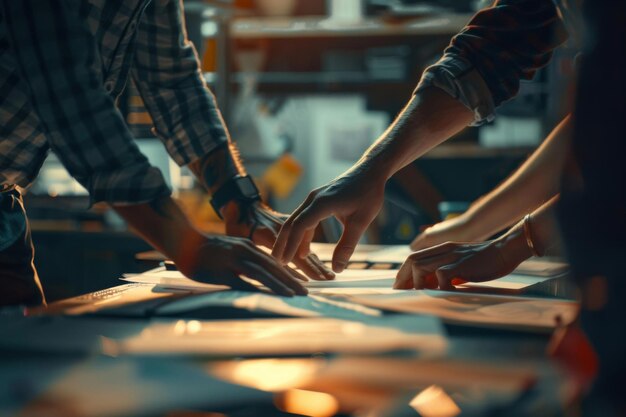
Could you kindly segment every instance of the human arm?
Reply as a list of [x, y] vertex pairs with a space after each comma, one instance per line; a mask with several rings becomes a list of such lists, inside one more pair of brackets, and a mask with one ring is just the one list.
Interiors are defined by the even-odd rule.
[[[137, 47], [132, 73], [133, 78], [155, 125], [154, 131], [163, 142], [173, 159], [180, 165], [187, 165], [209, 193], [213, 194], [232, 178], [246, 175], [245, 169], [238, 156], [236, 145], [231, 139], [213, 96], [202, 75], [195, 49], [186, 37], [181, 2], [175, 0], [153, 2], [145, 11], [143, 20], [138, 28]], [[282, 215], [273, 211], [261, 201], [247, 204], [232, 199], [219, 213], [225, 220], [227, 235], [247, 237], [259, 244], [271, 247], [284, 219]], [[314, 254], [306, 253], [294, 260], [295, 264], [312, 279], [331, 279], [334, 275]]]
[[303, 276], [292, 270], [281, 266], [276, 260], [256, 247], [250, 240], [236, 237], [214, 236], [206, 236], [195, 229], [171, 197], [164, 197], [145, 204], [120, 206], [114, 206], [115, 210], [150, 244], [174, 261], [179, 270], [186, 276], [198, 281], [225, 285], [242, 290], [252, 290], [256, 288], [240, 278], [240, 274], [253, 279], [265, 285], [276, 294], [288, 296], [307, 294], [306, 289], [295, 279], [306, 280]]
[[295, 256], [298, 248], [306, 251], [312, 239], [314, 231], [320, 221], [333, 215], [343, 224], [344, 229], [333, 255], [333, 269], [340, 273], [345, 267], [357, 244], [360, 237], [382, 207], [385, 183], [393, 174], [430, 149], [464, 128], [473, 118], [472, 112], [456, 100], [438, 88], [429, 88], [421, 91], [413, 97], [395, 120], [373, 145], [369, 148], [356, 164], [346, 172], [326, 185], [312, 191], [307, 198], [294, 212], [284, 224], [274, 246], [273, 254], [285, 264]]
[[478, 124], [493, 119], [494, 108], [516, 94], [520, 79], [531, 78], [537, 69], [546, 64], [551, 55], [551, 51], [563, 42], [566, 36], [554, 6], [550, 0], [500, 0], [492, 7], [479, 12], [466, 27], [453, 40], [440, 61], [426, 70], [410, 102], [381, 137], [350, 170], [328, 184], [311, 192], [305, 201], [288, 219], [278, 237], [272, 253], [285, 263], [295, 255], [296, 250], [308, 247], [314, 227], [324, 218], [334, 215], [344, 224], [344, 231], [333, 254], [333, 269], [338, 272], [344, 268], [360, 237], [382, 206], [385, 181], [396, 171], [420, 156], [429, 149], [445, 140], [468, 124]]
[[[194, 230], [169, 197], [170, 192], [158, 169], [151, 166], [136, 146], [110, 94], [104, 89], [96, 43], [79, 12], [78, 2], [53, 0], [45, 2], [26, 0], [18, 2], [7, 1], [1, 3], [2, 19], [19, 68], [19, 73], [28, 87], [29, 98], [45, 132], [51, 147], [71, 174], [89, 191], [92, 203], [105, 202], [111, 205], [148, 241], [176, 261], [189, 277], [210, 282], [227, 284], [249, 289], [239, 278], [240, 273], [262, 282], [279, 294], [290, 295], [306, 292], [295, 280], [298, 275], [281, 267], [272, 259], [242, 240], [204, 237]], [[198, 243], [198, 247], [187, 247], [185, 238]], [[163, 214], [153, 205], [163, 201]]]
[[418, 236], [411, 244], [411, 249], [415, 251], [437, 245], [449, 241], [478, 242], [486, 239], [507, 227], [526, 213], [530, 212], [558, 193], [562, 169], [570, 141], [571, 131], [571, 117], [567, 116], [551, 133], [535, 152], [506, 180], [491, 192], [477, 200], [466, 212], [459, 216], [431, 226]]
[[506, 233], [496, 239], [479, 243], [465, 243], [449, 242], [416, 252], [410, 255], [400, 268], [393, 288], [406, 289], [440, 288], [446, 290], [453, 289], [453, 280], [457, 278], [464, 281], [479, 282], [493, 280], [511, 273], [521, 262], [535, 254], [543, 255], [560, 244], [560, 239], [554, 216], [555, 207], [558, 201], [558, 195], [553, 198], [534, 211], [528, 219], [521, 220]]

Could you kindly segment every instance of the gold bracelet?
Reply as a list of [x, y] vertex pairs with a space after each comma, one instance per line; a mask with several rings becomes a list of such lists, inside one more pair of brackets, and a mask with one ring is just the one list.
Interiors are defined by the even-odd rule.
[[529, 213], [524, 217], [523, 221], [523, 225], [524, 235], [526, 239], [527, 245], [533, 255], [537, 257], [543, 256], [538, 251], [534, 243], [532, 236], [530, 224], [531, 214]]

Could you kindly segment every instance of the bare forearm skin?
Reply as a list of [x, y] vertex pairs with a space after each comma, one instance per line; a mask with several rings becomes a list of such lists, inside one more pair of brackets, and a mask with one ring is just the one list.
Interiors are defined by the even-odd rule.
[[509, 226], [526, 214], [531, 212], [559, 192], [560, 177], [571, 133], [571, 121], [569, 115], [555, 128], [543, 143], [522, 166], [498, 187], [475, 202], [465, 214], [466, 224], [474, 240], [481, 241]]
[[149, 203], [127, 206], [117, 206], [113, 207], [118, 214], [127, 221], [131, 228], [155, 248], [174, 261], [182, 271], [190, 271], [193, 267], [191, 258], [195, 252], [192, 250], [205, 241], [205, 237], [195, 229], [182, 211], [172, 198], [164, 197]]
[[413, 97], [394, 121], [375, 143], [370, 147], [352, 169], [356, 169], [375, 172], [378, 176], [383, 175], [387, 180], [399, 170], [415, 160], [432, 148], [446, 140], [463, 129], [474, 120], [473, 113], [458, 101], [440, 89], [433, 87], [424, 90]]

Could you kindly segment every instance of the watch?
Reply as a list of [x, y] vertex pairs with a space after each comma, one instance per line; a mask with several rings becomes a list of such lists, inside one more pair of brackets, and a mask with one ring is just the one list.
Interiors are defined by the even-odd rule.
[[258, 189], [250, 176], [248, 175], [243, 176], [237, 175], [227, 181], [213, 194], [210, 202], [213, 208], [220, 218], [223, 218], [220, 211], [229, 201], [236, 201], [246, 203], [250, 203], [261, 199]]

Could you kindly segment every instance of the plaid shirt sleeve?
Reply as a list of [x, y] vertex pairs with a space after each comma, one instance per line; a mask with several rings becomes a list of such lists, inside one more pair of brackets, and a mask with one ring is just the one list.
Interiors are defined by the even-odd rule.
[[567, 40], [567, 33], [555, 7], [551, 0], [497, 0], [493, 6], [477, 13], [463, 30], [453, 38], [441, 59], [434, 65], [426, 69], [415, 91], [416, 93], [429, 86], [439, 87], [457, 99], [474, 112], [475, 118], [473, 125], [479, 125], [494, 119], [495, 108], [503, 102], [512, 98], [517, 94], [521, 79], [531, 80], [538, 69], [546, 65], [551, 58], [553, 50]]
[[92, 203], [104, 201], [114, 204], [135, 204], [150, 201], [170, 192], [159, 170], [151, 166], [136, 146], [130, 133], [114, 103], [103, 87], [102, 77], [97, 70], [101, 65], [96, 49], [95, 41], [78, 14], [79, 2], [55, 0], [21, 0], [3, 2], [7, 31], [23, 77], [29, 88], [32, 102], [52, 149], [58, 156], [68, 171], [89, 191]]
[[133, 78], [152, 118], [157, 136], [163, 141], [171, 157], [180, 165], [185, 165], [203, 156], [228, 141], [228, 133], [212, 93], [208, 88], [200, 70], [197, 54], [193, 44], [187, 39], [182, 10], [182, 0], [160, 0], [152, 2], [147, 8], [138, 30], [135, 59], [132, 71]]

